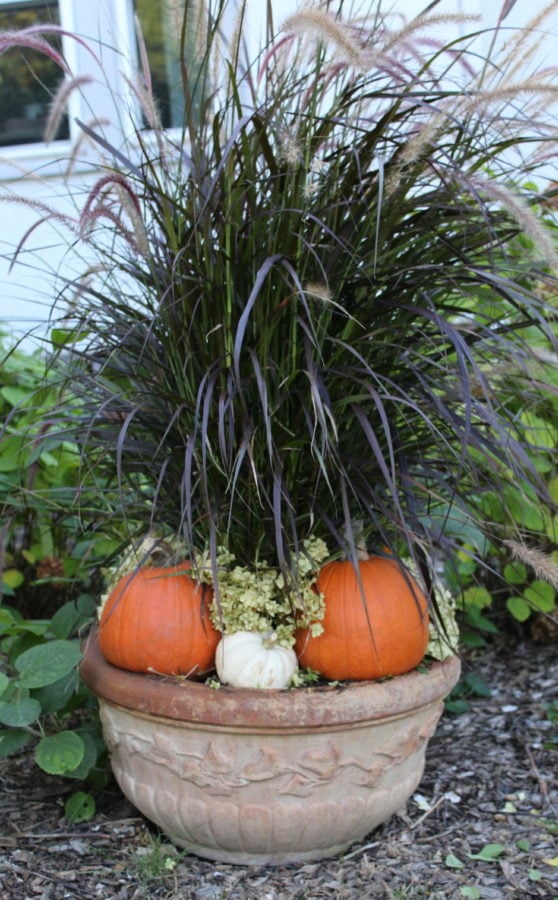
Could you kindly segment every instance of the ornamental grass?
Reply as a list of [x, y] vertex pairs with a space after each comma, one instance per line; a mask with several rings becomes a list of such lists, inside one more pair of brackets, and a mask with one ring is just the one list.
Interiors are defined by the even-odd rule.
[[[535, 67], [547, 21], [543, 12], [521, 30], [507, 28], [508, 0], [489, 33], [471, 16], [438, 14], [436, 2], [408, 22], [378, 2], [356, 14], [344, 2], [307, 4], [283, 22], [268, 19], [266, 45], [252, 57], [246, 55], [246, 7], [241, 1], [233, 34], [223, 31], [226, 1], [187, 2], [180, 30], [185, 121], [181, 131], [162, 129], [141, 37], [137, 81], [130, 83], [138, 112], [126, 146], [112, 146], [95, 120], [81, 123], [82, 136], [99, 151], [98, 177], [76, 217], [63, 223], [88, 252], [83, 278], [68, 284], [56, 306], [58, 348], [52, 363], [75, 400], [56, 411], [56, 425], [80, 444], [83, 484], [99, 486], [115, 516], [125, 519], [131, 538], [148, 529], [179, 539], [187, 557], [209, 559], [215, 575], [219, 553], [230, 554], [239, 566], [280, 570], [284, 584], [300, 587], [308, 567], [300, 562], [310, 541], [324, 541], [331, 557], [357, 558], [359, 550], [409, 556], [427, 579], [427, 561], [481, 553], [484, 535], [497, 542], [513, 529], [513, 509], [497, 524], [481, 513], [483, 495], [510, 485], [550, 506], [525, 412], [552, 403], [547, 374], [556, 363], [556, 228], [544, 166], [556, 153], [557, 66]], [[77, 80], [69, 71], [49, 122], [50, 135]], [[48, 42], [50, 35], [39, 30], [3, 38], [3, 44]]]

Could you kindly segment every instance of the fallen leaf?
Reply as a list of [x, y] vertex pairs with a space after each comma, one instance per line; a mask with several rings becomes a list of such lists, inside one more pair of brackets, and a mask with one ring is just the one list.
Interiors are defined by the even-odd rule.
[[493, 861], [499, 857], [506, 849], [505, 845], [493, 843], [495, 844], [487, 844], [478, 854], [467, 854], [470, 859], [485, 861]]
[[539, 870], [535, 869], [531, 869], [530, 871], [529, 869], [528, 876], [529, 880], [536, 882], [541, 880], [542, 878], [542, 874]]
[[481, 896], [480, 891], [476, 887], [468, 886], [464, 886], [460, 888], [460, 895], [468, 900], [478, 900]]
[[450, 868], [454, 868], [458, 869], [463, 868], [465, 864], [458, 858], [453, 854], [450, 853], [446, 856], [445, 861], [445, 865]]

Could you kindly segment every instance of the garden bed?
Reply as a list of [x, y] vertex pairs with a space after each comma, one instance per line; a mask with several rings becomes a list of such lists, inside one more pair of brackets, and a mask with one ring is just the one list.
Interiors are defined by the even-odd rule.
[[0, 763], [0, 896], [15, 900], [38, 898], [99, 898], [115, 900], [138, 898], [191, 898], [195, 900], [256, 900], [313, 900], [319, 898], [441, 898], [558, 898], [558, 725], [549, 721], [547, 705], [558, 700], [558, 662], [555, 644], [523, 643], [511, 638], [464, 660], [464, 675], [477, 677], [476, 689], [483, 692], [483, 682], [491, 688], [490, 696], [471, 695], [468, 710], [460, 715], [445, 715], [429, 747], [424, 780], [405, 810], [339, 859], [298, 866], [260, 869], [217, 864], [175, 851], [125, 800], [114, 785], [96, 796], [98, 812], [91, 822], [70, 826], [63, 818], [63, 801], [77, 787], [74, 783], [50, 777], [39, 771], [25, 753]]

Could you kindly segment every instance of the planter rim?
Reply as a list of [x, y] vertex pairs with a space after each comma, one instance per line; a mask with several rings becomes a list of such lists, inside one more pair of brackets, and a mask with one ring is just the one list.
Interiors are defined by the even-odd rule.
[[237, 729], [260, 727], [265, 728], [315, 728], [364, 722], [374, 719], [390, 719], [405, 715], [408, 711], [432, 704], [447, 695], [458, 681], [461, 667], [459, 657], [453, 656], [430, 665], [426, 671], [415, 670], [382, 682], [368, 681], [280, 690], [239, 689], [222, 686], [217, 690], [205, 684], [178, 677], [146, 674], [119, 669], [106, 661], [99, 648], [98, 629], [93, 629], [85, 641], [81, 673], [83, 680], [97, 697], [112, 704], [152, 716], [209, 725], [232, 726]]

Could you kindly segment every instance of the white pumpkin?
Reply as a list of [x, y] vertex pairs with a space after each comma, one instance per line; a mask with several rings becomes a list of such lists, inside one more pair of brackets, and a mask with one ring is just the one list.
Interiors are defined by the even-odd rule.
[[267, 689], [285, 689], [298, 668], [297, 659], [294, 650], [277, 644], [274, 632], [264, 634], [245, 631], [240, 631], [223, 636], [216, 649], [216, 667], [219, 678], [223, 683], [236, 687]]

